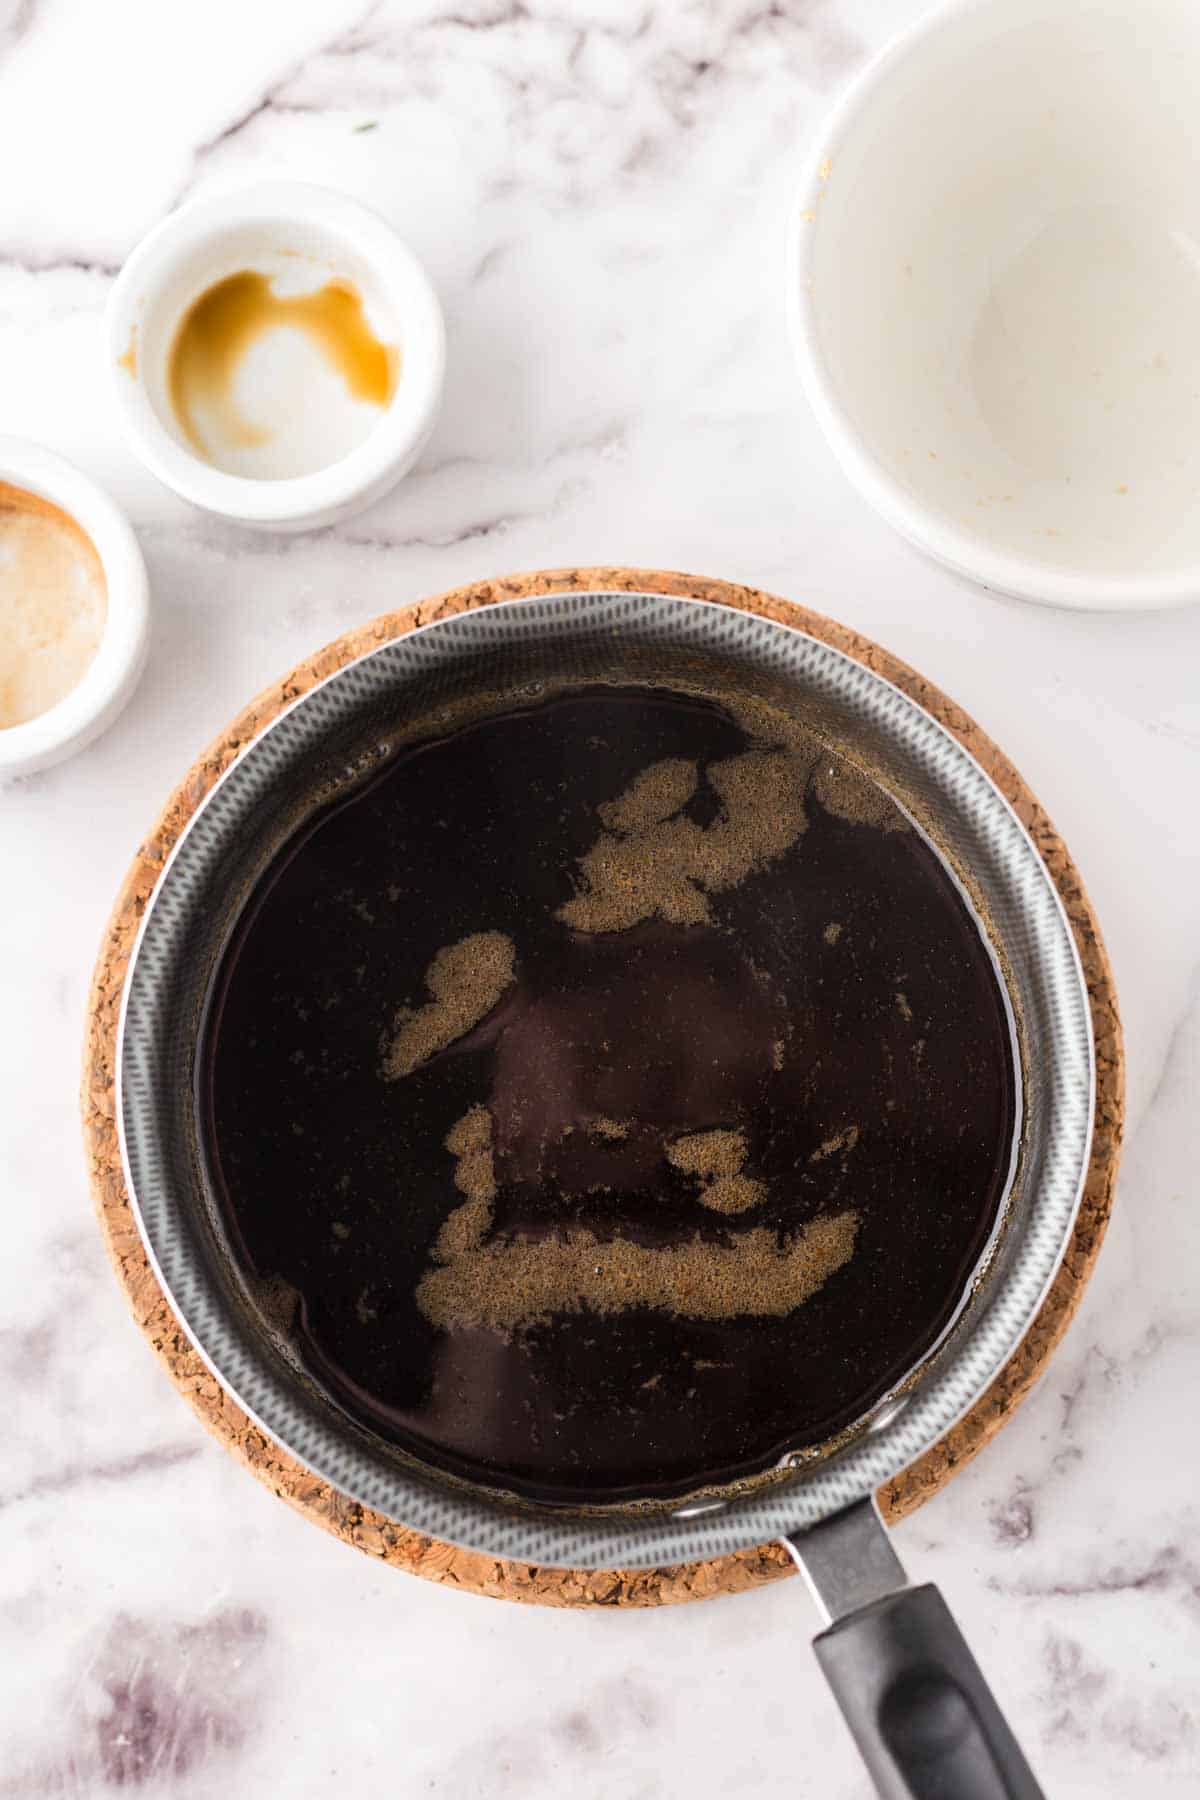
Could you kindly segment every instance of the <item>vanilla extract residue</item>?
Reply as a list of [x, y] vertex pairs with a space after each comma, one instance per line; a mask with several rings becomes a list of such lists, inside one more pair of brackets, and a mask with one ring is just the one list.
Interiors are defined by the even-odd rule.
[[[302, 377], [302, 367], [274, 368], [253, 403], [240, 390], [248, 358], [274, 335], [292, 332], [315, 351], [322, 364], [336, 376], [349, 402], [382, 410], [393, 399], [399, 374], [399, 349], [378, 338], [367, 318], [362, 295], [352, 282], [337, 277], [302, 292], [279, 292], [273, 278], [250, 268], [222, 278], [199, 295], [179, 322], [168, 356], [167, 385], [171, 407], [193, 450], [221, 468], [240, 451], [260, 449], [282, 430], [295, 428], [303, 413], [304, 395], [290, 396], [283, 416], [275, 417], [275, 402]], [[136, 356], [132, 338], [127, 357]]]

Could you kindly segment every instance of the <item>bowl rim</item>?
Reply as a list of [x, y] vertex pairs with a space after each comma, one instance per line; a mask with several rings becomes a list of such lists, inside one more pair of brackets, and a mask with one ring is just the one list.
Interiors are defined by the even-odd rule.
[[129, 698], [143, 670], [148, 651], [150, 618], [149, 582], [145, 562], [132, 526], [110, 495], [72, 462], [33, 441], [0, 435], [0, 479], [49, 501], [72, 518], [92, 543], [101, 562], [106, 584], [106, 614], [100, 644], [77, 683], [50, 708], [30, 719], [0, 731], [0, 778], [33, 773], [60, 762], [95, 739], [112, 723]]
[[[299, 528], [374, 497], [410, 467], [432, 430], [441, 401], [446, 365], [445, 323], [436, 291], [420, 260], [381, 214], [352, 196], [311, 182], [274, 180], [240, 185], [194, 198], [166, 216], [134, 247], [115, 280], [106, 311], [107, 352], [117, 406], [127, 437], [138, 456], [165, 485], [199, 508], [242, 524]], [[140, 373], [128, 366], [129, 346], [138, 344], [145, 303], [196, 249], [239, 227], [259, 223], [277, 227], [290, 216], [299, 224], [314, 224], [353, 247], [374, 272], [397, 317], [397, 330], [414, 347], [392, 400], [365, 439], [333, 463], [302, 475], [271, 479], [235, 475], [210, 465], [174, 437], [153, 406]]]
[[[194, 1329], [148, 1224], [136, 1169], [161, 1186], [162, 1155], [139, 1110], [138, 1088], [153, 1065], [145, 1043], [134, 1051], [135, 1073], [128, 1073], [134, 990], [142, 1036], [160, 1020], [161, 1002], [153, 997], [154, 973], [140, 980], [148, 935], [169, 889], [173, 871], [195, 832], [219, 829], [206, 822], [210, 806], [278, 728], [332, 685], [404, 646], [415, 646], [418, 663], [436, 657], [429, 634], [444, 634], [449, 645], [464, 630], [501, 638], [510, 619], [536, 632], [548, 607], [632, 617], [659, 606], [728, 617], [727, 632], [746, 628], [746, 614], [723, 603], [646, 591], [562, 590], [541, 598], [508, 600], [443, 618], [372, 646], [293, 700], [242, 748], [192, 814], [170, 852], [144, 910], [130, 955], [121, 997], [115, 1068], [115, 1113], [122, 1168], [133, 1214], [151, 1267], [186, 1335], [206, 1366], [263, 1433], [332, 1485], [414, 1530], [485, 1553], [563, 1567], [653, 1566], [750, 1547], [791, 1529], [803, 1527], [879, 1487], [911, 1464], [972, 1405], [1020, 1341], [1048, 1291], [1070, 1238], [1088, 1171], [1095, 1105], [1096, 1065], [1087, 990], [1077, 945], [1061, 897], [1013, 806], [965, 745], [896, 683], [796, 626], [762, 616], [752, 620], [753, 628], [801, 642], [810, 664], [837, 671], [861, 695], [869, 689], [889, 724], [904, 716], [982, 797], [1039, 896], [1044, 930], [1054, 934], [1059, 986], [1073, 1021], [1068, 1037], [1074, 1062], [1059, 1101], [1070, 1122], [1069, 1185], [1060, 1166], [1056, 1192], [1029, 1203], [1041, 1242], [1017, 1299], [1007, 1277], [995, 1299], [976, 1314], [967, 1344], [896, 1417], [867, 1432], [831, 1462], [699, 1518], [684, 1499], [674, 1513], [631, 1515], [548, 1518], [510, 1510], [502, 1494], [437, 1490], [428, 1476], [374, 1475], [364, 1486], [358, 1453], [339, 1448], [319, 1458], [267, 1418]], [[402, 1507], [389, 1498], [402, 1489]]]
[[[1054, 608], [1111, 612], [1157, 610], [1187, 605], [1200, 598], [1200, 562], [1185, 571], [1154, 576], [1093, 576], [995, 548], [920, 501], [868, 446], [841, 399], [826, 358], [817, 319], [814, 287], [816, 238], [822, 201], [844, 141], [901, 64], [915, 56], [950, 24], [973, 13], [1003, 12], [1006, 0], [938, 0], [889, 39], [849, 82], [818, 127], [816, 138], [802, 157], [785, 236], [785, 290], [788, 333], [805, 395], [825, 437], [847, 477], [879, 515], [914, 547], [972, 583], [1008, 596]], [[1073, 0], [1056, 0], [1066, 17], [1075, 11]], [[1133, 10], [1138, 0], [1124, 0]]]

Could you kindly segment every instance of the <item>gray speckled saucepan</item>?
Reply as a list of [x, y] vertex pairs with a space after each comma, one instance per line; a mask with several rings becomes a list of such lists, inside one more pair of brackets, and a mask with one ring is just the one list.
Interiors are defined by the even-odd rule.
[[[147, 1252], [181, 1324], [210, 1369], [265, 1432], [332, 1485], [415, 1530], [492, 1556], [567, 1567], [664, 1566], [785, 1539], [832, 1621], [817, 1650], [882, 1794], [1033, 1795], [1038, 1790], [935, 1589], [908, 1589], [870, 1496], [936, 1442], [995, 1378], [1033, 1320], [1069, 1240], [1088, 1163], [1095, 1088], [1088, 996], [1070, 928], [1044, 863], [1008, 803], [967, 751], [913, 701], [868, 668], [796, 629], [719, 605], [643, 593], [575, 593], [500, 604], [443, 620], [383, 645], [311, 689], [243, 751], [197, 811], [172, 853], [148, 906], [128, 972], [119, 1041], [118, 1117], [126, 1179]], [[1003, 1222], [952, 1329], [905, 1384], [824, 1455], [791, 1457], [767, 1479], [679, 1503], [570, 1510], [516, 1502], [447, 1480], [350, 1420], [297, 1367], [250, 1307], [221, 1239], [198, 1145], [194, 1074], [209, 981], [247, 895], [281, 844], [320, 800], [371, 767], [404, 718], [419, 720], [483, 691], [532, 692], [549, 683], [702, 679], [705, 672], [790, 710], [875, 772], [926, 832], [962, 885], [997, 960], [1019, 1029], [1023, 1127]]]

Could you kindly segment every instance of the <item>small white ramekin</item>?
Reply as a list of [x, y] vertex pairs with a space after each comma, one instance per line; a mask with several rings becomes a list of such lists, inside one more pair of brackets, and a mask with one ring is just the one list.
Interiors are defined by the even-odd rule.
[[0, 779], [41, 770], [61, 761], [94, 740], [114, 721], [131, 695], [145, 664], [149, 634], [149, 587], [143, 556], [131, 526], [107, 494], [69, 462], [34, 443], [0, 436], [0, 480], [45, 498], [75, 520], [94, 545], [104, 571], [107, 593], [106, 622], [97, 652], [77, 684], [47, 711], [20, 724], [0, 730]]
[[799, 188], [788, 245], [787, 290], [793, 344], [810, 404], [834, 452], [863, 495], [897, 531], [957, 573], [1011, 596], [1063, 607], [1115, 610], [1168, 606], [1200, 599], [1200, 337], [1200, 148], [1194, 99], [1200, 84], [1200, 8], [1186, 0], [951, 0], [909, 24], [851, 85], [822, 129]]
[[[132, 251], [115, 284], [108, 309], [108, 345], [120, 413], [136, 453], [165, 484], [198, 508], [232, 521], [275, 531], [301, 530], [335, 522], [365, 507], [401, 478], [415, 461], [433, 428], [440, 404], [445, 370], [445, 333], [439, 301], [420, 263], [384, 219], [356, 201], [320, 186], [277, 181], [207, 197], [187, 205], [165, 219]], [[341, 459], [309, 474], [273, 480], [246, 478], [216, 469], [190, 450], [167, 401], [167, 361], [179, 322], [193, 301], [211, 284], [282, 255], [310, 259], [317, 267], [356, 283], [370, 311], [393, 321], [401, 356], [401, 374], [394, 397], [367, 438]]]

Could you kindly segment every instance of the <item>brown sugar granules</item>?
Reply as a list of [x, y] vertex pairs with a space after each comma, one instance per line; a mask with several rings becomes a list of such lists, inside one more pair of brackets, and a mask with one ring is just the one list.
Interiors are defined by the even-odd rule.
[[793, 752], [752, 750], [708, 767], [708, 781], [723, 803], [723, 812], [704, 835], [704, 852], [698, 877], [704, 886], [715, 891], [737, 886], [751, 870], [782, 855], [805, 830], [806, 820], [802, 796], [811, 760]]
[[677, 1137], [667, 1148], [667, 1159], [685, 1173], [711, 1178], [736, 1174], [746, 1161], [747, 1149], [744, 1132], [739, 1129], [715, 1129]]
[[629, 1134], [629, 1127], [626, 1123], [606, 1117], [599, 1117], [592, 1122], [589, 1129], [591, 1134], [602, 1139], [614, 1141], [626, 1139]]
[[457, 1122], [445, 1139], [445, 1148], [458, 1160], [454, 1178], [455, 1185], [467, 1198], [445, 1220], [434, 1246], [434, 1255], [444, 1263], [481, 1245], [492, 1221], [497, 1186], [494, 1167], [492, 1117], [486, 1106], [475, 1105]]
[[744, 1133], [739, 1129], [715, 1129], [680, 1137], [667, 1147], [667, 1159], [683, 1172], [700, 1177], [702, 1184], [698, 1196], [701, 1203], [712, 1210], [729, 1214], [742, 1212], [761, 1202], [767, 1195], [766, 1184], [741, 1173], [748, 1153]]
[[382, 1070], [385, 1079], [395, 1080], [407, 1075], [483, 1021], [515, 979], [515, 949], [511, 940], [500, 932], [481, 932], [438, 950], [425, 975], [425, 984], [431, 998], [420, 1008], [402, 1008], [395, 1016], [393, 1037], [383, 1053]]
[[907, 822], [893, 800], [871, 779], [842, 757], [833, 758], [826, 753], [818, 758], [812, 777], [812, 791], [822, 807], [847, 822], [887, 831], [906, 828]]
[[809, 1164], [820, 1162], [837, 1153], [854, 1149], [859, 1140], [860, 1132], [858, 1125], [850, 1125], [827, 1139], [808, 1157]]
[[738, 1214], [760, 1204], [767, 1196], [767, 1187], [765, 1183], [740, 1173], [717, 1179], [703, 1187], [698, 1196], [701, 1203], [711, 1210], [726, 1214]]
[[807, 727], [769, 701], [747, 695], [725, 695], [722, 702], [752, 740], [761, 745], [784, 747], [805, 755], [812, 767], [811, 792], [823, 808], [850, 823], [869, 825], [888, 831], [909, 829], [909, 822], [898, 805], [873, 778], [860, 769], [842, 750], [834, 751]]
[[735, 1235], [727, 1244], [711, 1244], [697, 1238], [657, 1249], [623, 1239], [601, 1240], [579, 1229], [553, 1239], [502, 1242], [467, 1251], [443, 1267], [427, 1271], [417, 1288], [418, 1305], [431, 1323], [444, 1328], [478, 1327], [506, 1333], [552, 1315], [590, 1310], [602, 1315], [639, 1306], [685, 1318], [722, 1319], [745, 1315], [783, 1317], [807, 1301], [853, 1255], [858, 1214], [848, 1211], [815, 1219], [781, 1244], [774, 1231], [763, 1227]]
[[599, 817], [609, 830], [621, 833], [631, 833], [648, 830], [682, 810], [694, 795], [699, 784], [698, 764], [687, 759], [669, 758], [655, 763], [633, 779], [623, 795], [598, 807]]
[[759, 1204], [767, 1197], [766, 1183], [740, 1173], [717, 1179], [703, 1187], [698, 1196], [701, 1203], [711, 1210], [726, 1214], [735, 1214], [743, 1212]]
[[706, 781], [721, 803], [719, 814], [706, 829], [681, 812], [700, 784], [694, 763], [670, 758], [643, 771], [618, 799], [599, 808], [607, 829], [580, 861], [580, 888], [575, 896], [556, 915], [574, 929], [588, 933], [622, 930], [655, 916], [676, 924], [706, 923], [711, 917], [705, 894], [735, 887], [755, 868], [774, 860], [791, 846], [805, 829], [803, 791], [813, 757], [785, 750], [751, 750], [707, 767]]
[[695, 881], [704, 831], [691, 819], [680, 817], [625, 838], [605, 833], [581, 860], [582, 889], [556, 915], [574, 929], [586, 932], [619, 931], [656, 916], [674, 924], [697, 924], [709, 920], [708, 904]]

